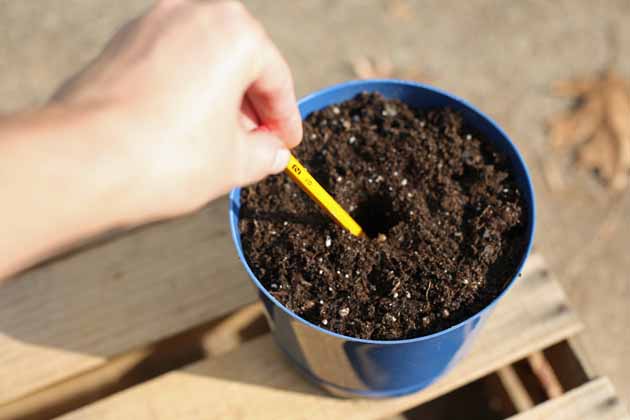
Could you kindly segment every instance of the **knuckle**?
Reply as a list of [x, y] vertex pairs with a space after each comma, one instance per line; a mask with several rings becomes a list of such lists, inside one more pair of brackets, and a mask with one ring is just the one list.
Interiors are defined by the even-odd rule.
[[244, 44], [249, 47], [254, 51], [252, 52], [258, 51], [265, 41], [265, 37], [263, 32], [255, 27], [250, 26], [247, 31], [242, 32], [240, 35]]
[[230, 1], [219, 4], [219, 8], [223, 24], [233, 31], [247, 36], [260, 37], [264, 32], [262, 27], [259, 22], [254, 19], [242, 3], [235, 1]]
[[234, 45], [238, 45], [242, 51], [244, 51], [250, 54], [256, 54], [265, 43], [265, 38], [264, 33], [256, 27], [256, 25], [249, 24], [245, 25], [237, 25], [232, 26], [230, 31], [234, 39]]
[[221, 1], [223, 2], [216, 3], [215, 7], [220, 11], [224, 18], [235, 20], [245, 20], [250, 18], [249, 13], [246, 8], [241, 2], [237, 1]]

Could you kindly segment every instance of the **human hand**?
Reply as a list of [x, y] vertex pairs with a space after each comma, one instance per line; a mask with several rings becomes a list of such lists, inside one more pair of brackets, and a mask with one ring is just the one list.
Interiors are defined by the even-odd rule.
[[125, 209], [127, 221], [136, 223], [183, 214], [196, 209], [234, 187], [254, 182], [270, 174], [282, 171], [288, 162], [288, 149], [297, 145], [302, 137], [301, 119], [297, 109], [291, 73], [285, 61], [257, 21], [237, 2], [208, 2], [189, 0], [162, 0], [145, 15], [127, 24], [112, 40], [101, 55], [85, 70], [65, 84], [52, 99], [57, 105], [79, 111], [89, 108], [105, 128], [95, 135], [87, 135], [85, 141], [101, 142], [95, 150], [103, 150], [103, 142], [109, 142], [104, 160], [111, 161], [113, 171], [127, 180], [118, 206]]

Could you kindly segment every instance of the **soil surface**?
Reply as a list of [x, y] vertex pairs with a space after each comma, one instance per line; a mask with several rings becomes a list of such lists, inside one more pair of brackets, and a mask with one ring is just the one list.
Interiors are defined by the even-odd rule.
[[367, 339], [388, 340], [418, 337], [439, 331], [460, 322], [482, 309], [499, 293], [514, 274], [525, 247], [526, 214], [520, 192], [505, 169], [504, 159], [467, 126], [459, 114], [449, 109], [415, 110], [396, 100], [385, 100], [377, 94], [361, 94], [351, 100], [311, 114], [304, 122], [304, 141], [293, 153], [368, 233], [368, 238], [357, 238], [336, 225], [283, 173], [242, 190], [240, 229], [244, 251], [251, 268], [266, 288], [289, 309], [311, 322], [340, 334]]

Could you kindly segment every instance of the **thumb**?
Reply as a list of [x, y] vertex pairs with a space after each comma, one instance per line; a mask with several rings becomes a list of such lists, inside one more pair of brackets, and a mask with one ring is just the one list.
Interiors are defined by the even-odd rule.
[[282, 141], [271, 132], [264, 130], [256, 130], [245, 134], [241, 138], [241, 144], [239, 157], [239, 175], [238, 184], [243, 185], [250, 184], [260, 180], [269, 175], [280, 173], [286, 168], [289, 160], [290, 153]]

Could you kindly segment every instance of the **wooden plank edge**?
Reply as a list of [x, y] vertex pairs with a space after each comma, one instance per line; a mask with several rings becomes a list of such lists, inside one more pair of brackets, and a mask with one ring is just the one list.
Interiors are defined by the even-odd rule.
[[544, 350], [544, 355], [553, 368], [558, 380], [565, 391], [576, 388], [593, 379], [597, 376], [593, 367], [585, 357], [582, 351], [577, 344], [582, 335], [577, 335]]
[[593, 362], [588, 356], [585, 348], [583, 342], [584, 337], [582, 335], [578, 335], [574, 337], [571, 337], [568, 341], [569, 346], [583, 370], [586, 375], [591, 379], [597, 376], [597, 371]]
[[547, 396], [547, 398], [552, 399], [556, 398], [564, 394], [564, 390], [553, 368], [541, 350], [528, 355], [527, 360], [534, 374], [542, 386]]
[[603, 377], [586, 383], [581, 386], [570, 391], [555, 399], [547, 401], [526, 412], [512, 416], [507, 420], [533, 420], [552, 419], [575, 420], [587, 419], [600, 420], [630, 420], [627, 409], [616, 395], [613, 387], [608, 378]]
[[[545, 353], [548, 349], [557, 347], [563, 345], [568, 346], [568, 339], [561, 342], [544, 350], [533, 351], [525, 359], [500, 369], [496, 372], [503, 385], [517, 412], [524, 412], [541, 403], [551, 399], [560, 397], [565, 392], [565, 388], [556, 374], [555, 366], [547, 358]], [[587, 382], [587, 380], [582, 380], [577, 386]]]
[[[405, 406], [404, 410], [408, 409], [439, 397], [458, 388], [495, 372], [502, 367], [508, 366], [521, 359], [527, 356], [528, 352], [520, 351], [511, 354], [511, 355], [503, 358], [498, 362], [496, 367], [485, 369], [480, 369], [474, 374], [464, 379], [461, 377], [453, 381], [451, 385], [440, 390], [427, 398], [419, 398], [415, 401]], [[567, 329], [564, 335], [551, 337], [540, 341], [541, 346], [536, 349], [541, 350], [567, 339], [573, 335], [579, 333], [583, 327], [580, 323]], [[425, 391], [415, 395], [422, 395]], [[405, 398], [413, 398], [413, 395]], [[439, 381], [436, 385], [440, 385]], [[429, 391], [431, 387], [426, 390]], [[455, 373], [456, 369], [452, 372]]]
[[508, 365], [498, 369], [496, 373], [501, 383], [512, 403], [517, 412], [523, 412], [529, 410], [535, 405], [532, 399], [522, 381], [512, 365]]
[[55, 417], [97, 401], [115, 393], [143, 383], [165, 373], [201, 360], [220, 356], [233, 350], [244, 341], [257, 337], [268, 331], [263, 315], [263, 306], [259, 303], [252, 303], [234, 311], [229, 314], [178, 334], [140, 348], [135, 349], [110, 359], [102, 365], [88, 371], [80, 373], [32, 392], [13, 401], [0, 405], [0, 420], [34, 419]]
[[[456, 368], [448, 375], [451, 381], [440, 381], [423, 391], [408, 396], [387, 400], [339, 400], [332, 397], [332, 401], [344, 401], [349, 404], [358, 403], [364, 408], [355, 410], [355, 417], [351, 416], [347, 418], [380, 418], [394, 415], [434, 399], [494, 372], [499, 368], [510, 364], [527, 356], [527, 351], [517, 351], [500, 359], [492, 367], [476, 367], [466, 376], [460, 375], [460, 369]], [[208, 364], [216, 366], [233, 364], [232, 359], [241, 352], [256, 348], [255, 353], [265, 352], [275, 345], [268, 333], [264, 336], [248, 341], [233, 351], [211, 360], [203, 360], [186, 367], [182, 370], [169, 373], [133, 388], [128, 389], [119, 394], [68, 414], [70, 418], [91, 418], [92, 414], [90, 410], [111, 402], [113, 398], [125, 398], [130, 394], [146, 386], [152, 386], [158, 381], [167, 379], [169, 375], [185, 372], [208, 371], [212, 369]], [[539, 341], [544, 347], [536, 348], [539, 350], [557, 343], [580, 331], [582, 326], [578, 323], [572, 323], [559, 334]], [[313, 393], [322, 393], [299, 375], [300, 382]], [[278, 353], [277, 358], [281, 360], [283, 365], [287, 363], [282, 355]], [[263, 348], [257, 348], [263, 343]]]

